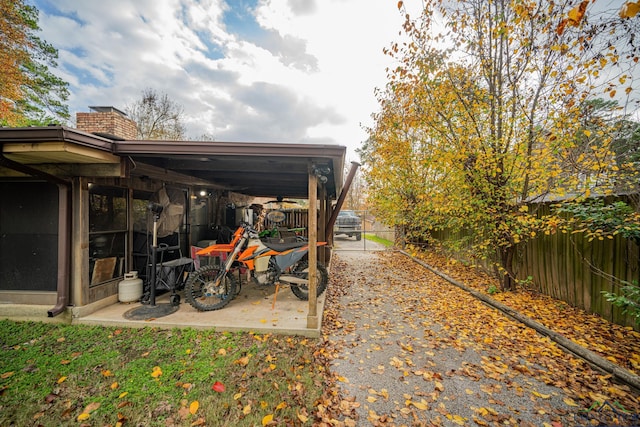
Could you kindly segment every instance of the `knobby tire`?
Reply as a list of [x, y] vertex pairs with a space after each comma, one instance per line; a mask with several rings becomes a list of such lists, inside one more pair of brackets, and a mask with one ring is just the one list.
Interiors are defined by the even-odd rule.
[[185, 286], [185, 294], [187, 302], [199, 311], [211, 311], [218, 310], [226, 306], [236, 296], [237, 283], [235, 277], [230, 274], [226, 274], [219, 286], [213, 288], [214, 293], [210, 296], [204, 295], [203, 289], [212, 286], [217, 276], [221, 272], [220, 267], [211, 265], [207, 265], [202, 267], [191, 274]]
[[[317, 265], [317, 291], [316, 295], [319, 296], [325, 291], [328, 283], [328, 273], [326, 267], [322, 264], [318, 262]], [[308, 261], [302, 261], [292, 267], [291, 274], [308, 280], [308, 272], [309, 270]], [[295, 296], [301, 300], [307, 301], [309, 297], [309, 292], [308, 285], [300, 285], [291, 283], [290, 287]]]

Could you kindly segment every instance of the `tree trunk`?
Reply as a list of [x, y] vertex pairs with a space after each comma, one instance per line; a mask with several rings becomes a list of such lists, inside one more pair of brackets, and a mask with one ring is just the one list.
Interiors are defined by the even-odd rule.
[[509, 246], [507, 247], [502, 247], [499, 249], [500, 263], [501, 271], [498, 272], [499, 276], [500, 286], [502, 291], [510, 291], [515, 289], [516, 283], [515, 276], [513, 272], [513, 260], [516, 248], [513, 246]]

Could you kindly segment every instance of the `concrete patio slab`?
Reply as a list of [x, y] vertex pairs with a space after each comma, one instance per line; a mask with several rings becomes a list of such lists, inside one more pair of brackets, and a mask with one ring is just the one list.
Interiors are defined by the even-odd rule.
[[[190, 327], [200, 329], [214, 329], [218, 331], [251, 331], [259, 333], [272, 333], [316, 337], [320, 335], [321, 321], [317, 328], [307, 328], [308, 301], [301, 301], [293, 294], [288, 286], [280, 286], [276, 297], [274, 286], [262, 287], [251, 284], [243, 284], [240, 294], [224, 308], [215, 311], [199, 312], [185, 301], [184, 295], [180, 292], [181, 302], [176, 311], [167, 315], [163, 315], [165, 311], [158, 309], [158, 317], [154, 317], [152, 308], [150, 317], [145, 320], [131, 320], [124, 316], [129, 311], [141, 307], [141, 303], [116, 303], [100, 309], [88, 315], [72, 319], [73, 324], [131, 327], [147, 327], [170, 328]], [[156, 301], [157, 306], [169, 304], [169, 292], [158, 297]], [[325, 302], [325, 294], [318, 297], [318, 315], [321, 319]]]

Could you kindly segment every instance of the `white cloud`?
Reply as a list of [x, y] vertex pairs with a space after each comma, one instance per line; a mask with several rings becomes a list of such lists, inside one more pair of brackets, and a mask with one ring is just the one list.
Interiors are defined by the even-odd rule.
[[206, 133], [220, 140], [300, 142], [310, 141], [348, 145], [350, 159], [354, 158], [354, 150], [365, 137], [359, 123], [369, 123], [371, 113], [377, 110], [373, 89], [385, 85], [385, 68], [391, 61], [381, 53], [398, 34], [402, 19], [393, 0], [258, 0], [254, 16], [260, 26], [236, 27], [245, 23], [224, 22], [225, 12], [238, 5], [217, 0], [176, 0], [110, 1], [58, 0], [53, 7], [47, 0], [38, 0], [34, 2], [41, 12], [42, 38], [53, 44], [60, 52], [58, 73], [71, 84], [71, 112], [86, 111], [88, 105], [112, 105], [121, 109], [138, 99], [143, 89], [152, 88], [166, 93], [185, 108], [189, 133], [194, 137]]

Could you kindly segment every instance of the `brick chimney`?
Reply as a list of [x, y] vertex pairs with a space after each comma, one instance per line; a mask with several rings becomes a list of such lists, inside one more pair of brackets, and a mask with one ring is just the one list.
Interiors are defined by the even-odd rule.
[[133, 140], [137, 139], [136, 123], [132, 120], [126, 117], [125, 113], [111, 106], [89, 106], [91, 112], [87, 113], [78, 112], [76, 115], [76, 126], [78, 130], [116, 140]]

